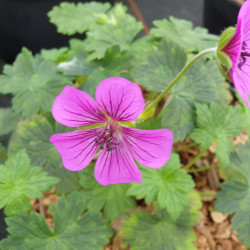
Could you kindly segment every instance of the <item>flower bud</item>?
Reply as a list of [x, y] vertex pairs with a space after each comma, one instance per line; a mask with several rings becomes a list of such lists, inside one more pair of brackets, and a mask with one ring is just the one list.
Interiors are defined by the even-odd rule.
[[230, 27], [223, 32], [220, 39], [217, 50], [216, 60], [220, 71], [225, 78], [231, 81], [231, 79], [228, 73], [232, 66], [232, 62], [230, 57], [223, 51], [223, 49], [231, 39], [234, 36], [236, 29], [235, 27]]

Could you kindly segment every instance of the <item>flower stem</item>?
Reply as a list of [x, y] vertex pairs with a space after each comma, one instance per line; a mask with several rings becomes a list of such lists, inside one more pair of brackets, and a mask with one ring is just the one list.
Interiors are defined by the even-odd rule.
[[218, 166], [208, 166], [210, 167], [206, 167], [195, 169], [189, 170], [186, 172], [191, 173], [196, 173], [210, 170], [216, 168], [218, 168]]
[[182, 168], [188, 170], [196, 161], [202, 157], [207, 150], [204, 150], [202, 151], [197, 155], [185, 166]]
[[157, 105], [160, 101], [168, 92], [175, 84], [185, 73], [190, 67], [191, 65], [203, 56], [211, 53], [215, 53], [217, 49], [218, 48], [211, 48], [204, 50], [197, 54], [189, 60], [189, 61], [182, 69], [178, 74], [172, 81], [169, 85], [156, 99], [145, 108], [144, 113], [146, 113], [148, 112]]

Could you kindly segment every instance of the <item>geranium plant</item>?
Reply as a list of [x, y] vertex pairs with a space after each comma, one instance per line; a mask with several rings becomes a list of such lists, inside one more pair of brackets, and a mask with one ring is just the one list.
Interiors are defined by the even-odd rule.
[[[39, 54], [34, 55], [24, 47], [12, 65], [5, 65], [0, 76], [0, 94], [12, 94], [12, 107], [0, 109], [0, 135], [10, 134], [8, 145], [0, 145], [0, 208], [4, 209], [9, 236], [0, 242], [0, 249], [103, 249], [116, 249], [111, 246], [118, 243], [120, 249], [200, 249], [198, 236], [208, 230], [204, 224], [204, 216], [211, 220], [216, 212], [227, 219], [244, 245], [250, 247], [249, 235], [250, 169], [250, 112], [249, 105], [250, 83], [250, 25], [250, 0], [246, 0], [240, 11], [236, 27], [230, 27], [219, 36], [209, 34], [205, 28], [193, 27], [191, 22], [174, 18], [154, 21], [149, 35], [142, 36], [143, 25], [127, 12], [122, 4], [111, 5], [107, 3], [62, 3], [51, 10], [48, 14], [50, 22], [57, 26], [58, 32], [66, 35], [87, 34], [85, 39], [70, 38], [68, 47], [41, 50]], [[211, 209], [201, 218], [201, 207], [206, 208], [208, 201]], [[209, 184], [199, 185], [200, 178], [208, 180]]]

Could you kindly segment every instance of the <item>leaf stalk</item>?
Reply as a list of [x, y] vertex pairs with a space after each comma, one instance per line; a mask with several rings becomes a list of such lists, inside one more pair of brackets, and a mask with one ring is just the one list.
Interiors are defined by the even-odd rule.
[[191, 66], [192, 65], [199, 59], [205, 55], [213, 53], [216, 53], [217, 49], [218, 48], [211, 48], [204, 50], [197, 54], [188, 61], [187, 63], [177, 75], [163, 92], [151, 103], [147, 106], [143, 112], [144, 113], [150, 112], [151, 109], [154, 108], [169, 91], [180, 79]]

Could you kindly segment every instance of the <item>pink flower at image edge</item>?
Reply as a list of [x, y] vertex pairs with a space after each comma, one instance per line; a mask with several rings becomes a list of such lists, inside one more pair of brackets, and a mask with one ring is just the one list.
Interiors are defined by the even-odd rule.
[[50, 142], [54, 143], [62, 158], [63, 164], [66, 168], [72, 171], [78, 171], [84, 169], [92, 161], [98, 150], [100, 151], [95, 167], [95, 177], [98, 182], [103, 185], [107, 185], [117, 183], [126, 183], [134, 181], [140, 183], [142, 179], [140, 171], [134, 160], [145, 166], [152, 168], [160, 168], [167, 162], [171, 154], [173, 142], [173, 134], [169, 129], [143, 130], [127, 127], [120, 122], [130, 122], [135, 120], [141, 114], [144, 109], [145, 103], [139, 86], [123, 78], [117, 77], [112, 77], [104, 80], [100, 83], [96, 89], [96, 102], [91, 96], [84, 92], [68, 86], [57, 96], [53, 104], [52, 113], [56, 121], [66, 126], [73, 127], [100, 124], [101, 126], [88, 129], [84, 129], [66, 133], [55, 134], [50, 137]]
[[250, 0], [247, 0], [242, 6], [238, 15], [236, 31], [234, 35], [228, 43], [222, 50], [225, 53], [231, 58], [232, 63], [232, 67], [229, 74], [234, 84], [236, 89], [246, 104], [250, 107], [250, 104], [248, 95], [250, 95]]

